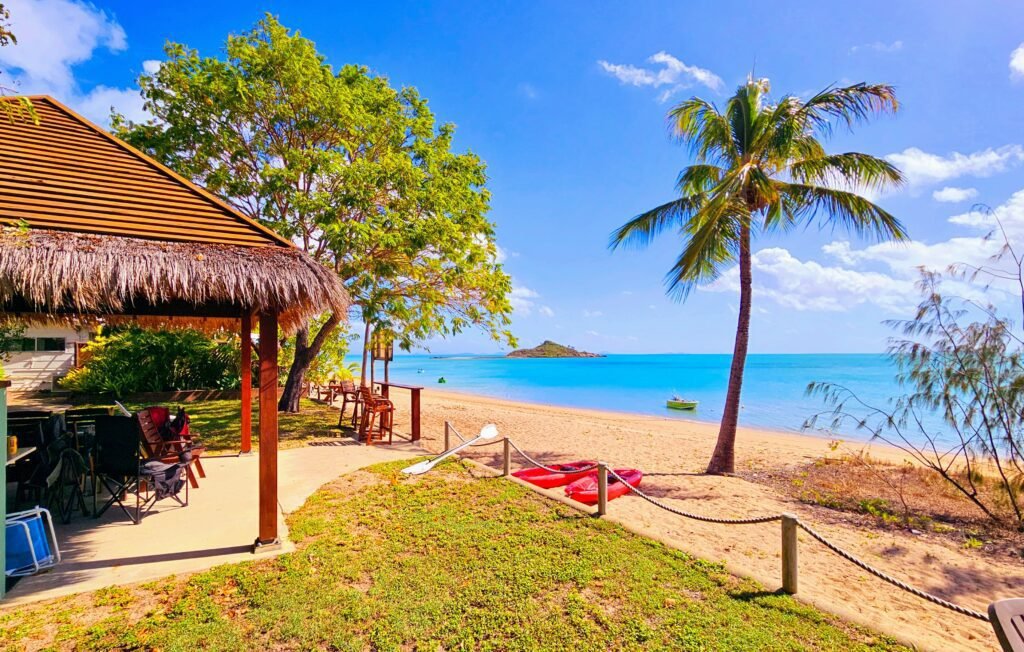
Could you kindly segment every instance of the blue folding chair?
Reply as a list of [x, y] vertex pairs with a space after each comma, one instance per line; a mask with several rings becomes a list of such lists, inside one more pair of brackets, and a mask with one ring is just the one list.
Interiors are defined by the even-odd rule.
[[6, 519], [5, 530], [6, 551], [5, 568], [5, 575], [9, 577], [19, 577], [32, 575], [55, 566], [61, 559], [51, 515], [47, 509], [37, 507], [30, 510], [9, 514]]

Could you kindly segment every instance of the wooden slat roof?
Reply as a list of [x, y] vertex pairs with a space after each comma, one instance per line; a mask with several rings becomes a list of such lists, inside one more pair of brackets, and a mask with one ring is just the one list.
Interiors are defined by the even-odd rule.
[[172, 241], [223, 244], [241, 246], [291, 246], [290, 242], [249, 218], [226, 203], [107, 132], [49, 96], [31, 97], [40, 124], [25, 120], [10, 121], [0, 118], [0, 224], [9, 224], [24, 220], [33, 228]]

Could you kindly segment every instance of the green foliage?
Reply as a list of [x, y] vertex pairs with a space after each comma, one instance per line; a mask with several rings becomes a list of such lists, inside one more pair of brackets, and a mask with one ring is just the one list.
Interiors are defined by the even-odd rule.
[[6, 379], [6, 372], [2, 364], [8, 361], [12, 344], [23, 336], [25, 329], [24, 324], [12, 319], [9, 318], [5, 319], [0, 319], [0, 380]]
[[25, 324], [11, 318], [0, 319], [0, 362], [5, 362], [9, 360], [12, 344], [23, 337], [25, 330]]
[[131, 326], [122, 328], [105, 329], [84, 348], [87, 358], [83, 366], [70, 372], [63, 381], [64, 388], [85, 392], [108, 392], [119, 398], [127, 393], [201, 389], [222, 389], [239, 387], [239, 354], [237, 338], [213, 339], [197, 331], [189, 329], [151, 330]]
[[[498, 263], [493, 226], [485, 216], [490, 206], [484, 164], [474, 153], [453, 153], [454, 125], [437, 123], [425, 100], [411, 87], [395, 90], [384, 77], [370, 75], [366, 68], [349, 64], [333, 69], [310, 41], [267, 15], [252, 31], [228, 37], [224, 58], [203, 57], [183, 44], [171, 43], [164, 48], [167, 58], [156, 73], [141, 76], [138, 83], [154, 121], [140, 125], [114, 115], [113, 127], [120, 136], [235, 204], [237, 208], [291, 239], [342, 277], [364, 320], [394, 333], [400, 346], [407, 347], [428, 336], [455, 334], [469, 327], [481, 327], [497, 339], [511, 340], [509, 326], [511, 280]], [[338, 322], [324, 320], [330, 330]]]
[[595, 519], [499, 478], [481, 479], [459, 463], [446, 463], [429, 475], [410, 480], [398, 471], [409, 461], [398, 461], [345, 476], [321, 489], [287, 519], [297, 550], [273, 559], [224, 565], [164, 584], [130, 588], [131, 595], [107, 593], [96, 599], [108, 608], [80, 608], [64, 603], [21, 606], [0, 613], [0, 646], [46, 648], [54, 636], [74, 642], [76, 649], [246, 650], [250, 649], [357, 650], [896, 650], [907, 649], [887, 638], [845, 623], [791, 597], [729, 574], [720, 564], [707, 562], [631, 533], [613, 523]]

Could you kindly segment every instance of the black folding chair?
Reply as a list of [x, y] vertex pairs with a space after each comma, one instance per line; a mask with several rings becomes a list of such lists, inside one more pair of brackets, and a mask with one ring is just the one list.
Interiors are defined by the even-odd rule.
[[[143, 516], [150, 511], [157, 501], [164, 498], [171, 498], [184, 507], [188, 505], [188, 489], [184, 464], [166, 464], [156, 460], [145, 460], [141, 454], [139, 430], [137, 420], [131, 417], [101, 415], [96, 417], [96, 429], [94, 455], [94, 471], [96, 476], [93, 516], [98, 517], [116, 503], [135, 524], [140, 523]], [[98, 489], [101, 484], [111, 496], [100, 508], [96, 508]], [[129, 504], [131, 494], [135, 495], [134, 508]], [[179, 495], [182, 488], [186, 491], [184, 501]]]

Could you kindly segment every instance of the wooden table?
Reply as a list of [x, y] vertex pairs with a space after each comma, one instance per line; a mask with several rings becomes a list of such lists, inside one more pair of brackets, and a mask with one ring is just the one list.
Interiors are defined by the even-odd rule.
[[31, 446], [29, 447], [21, 447], [16, 450], [15, 454], [6, 461], [6, 466], [10, 466], [34, 453], [38, 448]]
[[389, 398], [389, 388], [395, 388], [406, 389], [410, 391], [411, 397], [411, 441], [415, 442], [420, 440], [421, 434], [421, 392], [424, 388], [421, 386], [417, 386], [385, 381], [378, 381], [375, 383], [381, 387], [381, 393], [385, 398]]

